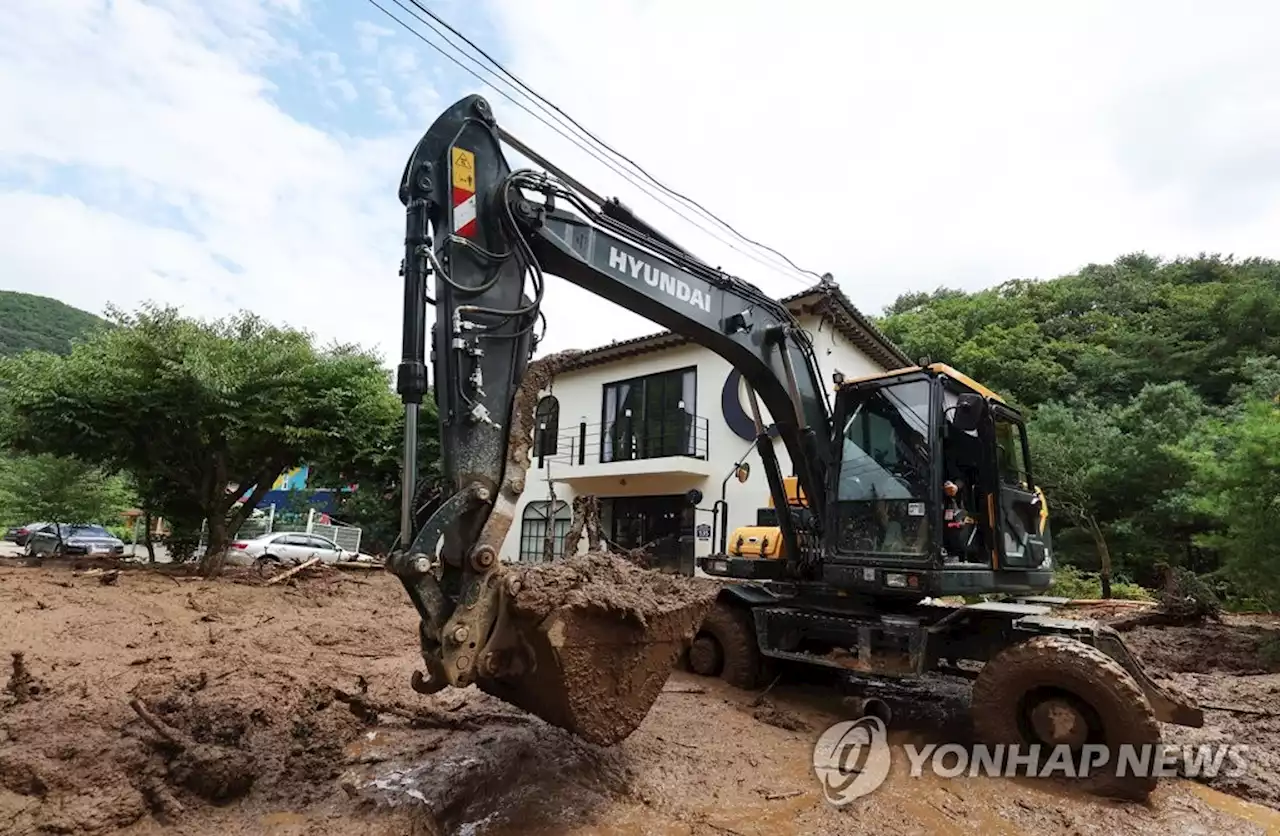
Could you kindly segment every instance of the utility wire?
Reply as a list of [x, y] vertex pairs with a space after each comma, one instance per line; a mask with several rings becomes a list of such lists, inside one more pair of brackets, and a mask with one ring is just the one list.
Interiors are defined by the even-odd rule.
[[553, 103], [534, 90], [490, 55], [482, 48], [418, 0], [408, 0], [415, 6], [470, 46], [505, 76], [534, 99], [544, 103], [606, 151], [629, 164], [656, 186], [674, 197], [699, 210], [710, 219], [727, 229], [745, 242], [768, 251], [781, 258], [796, 271], [821, 279], [822, 275], [801, 267], [780, 251], [750, 238], [691, 198], [665, 185], [632, 159], [615, 149]]
[[[786, 266], [768, 261], [764, 255], [742, 249], [714, 229], [710, 229], [652, 190], [633, 173], [624, 169], [592, 147], [583, 144], [577, 137], [569, 135], [557, 124], [551, 123], [505, 91], [469, 67], [384, 7], [375, 0], [368, 0], [371, 4], [441, 55], [482, 83], [493, 87], [496, 92], [574, 145], [638, 188], [645, 194], [700, 230], [747, 258], [794, 281], [805, 284], [802, 280], [788, 272]], [[451, 47], [486, 73], [492, 73], [436, 29], [431, 27]], [[398, 0], [391, 1], [420, 22], [432, 26]], [[530, 99], [531, 102], [547, 112], [536, 100]]]
[[[629, 171], [621, 168], [614, 161], [603, 156], [594, 148], [583, 144], [579, 137], [569, 135], [562, 128], [563, 123], [553, 124], [502, 89], [493, 84], [492, 80], [485, 78], [469, 67], [460, 62], [458, 58], [445, 51], [438, 45], [375, 0], [368, 0], [372, 5], [434, 50], [483, 84], [492, 86], [494, 90], [513, 104], [568, 141], [638, 188], [648, 196], [683, 219], [740, 254], [769, 269], [777, 271], [782, 275], [807, 287], [808, 285], [797, 276], [790, 274], [782, 264], [775, 264], [765, 259], [764, 253], [757, 254], [740, 248], [713, 229], [709, 229], [695, 218], [690, 217], [660, 195], [653, 192], [647, 184], [637, 179], [636, 175]], [[404, 5], [400, 0], [391, 0], [403, 11], [430, 28], [463, 57], [475, 64], [485, 73], [493, 72], [463, 51], [460, 47], [448, 40], [447, 36], [429, 22]], [[727, 224], [709, 213], [705, 208], [698, 207], [713, 220], [725, 227], [744, 242], [761, 248], [776, 255], [798, 272], [816, 274], [799, 268], [784, 255], [766, 246], [761, 245], [747, 238]], [[542, 102], [559, 112], [559, 108], [540, 97], [535, 99], [523, 94], [508, 81], [502, 82], [527, 98], [542, 111], [553, 118]], [[659, 186], [674, 196], [689, 201], [658, 182]], [[459, 34], [458, 36], [470, 44], [470, 40]], [[483, 51], [473, 45], [475, 49], [488, 57]], [[501, 68], [493, 58], [488, 60]], [[604, 146], [608, 151], [617, 154], [613, 149]], [[414, 0], [410, 0], [419, 8], [423, 8]], [[653, 179], [647, 172], [643, 172], [646, 177]], [[510, 75], [503, 68], [502, 73]], [[433, 14], [428, 10], [424, 9], [429, 14]], [[450, 27], [450, 31], [457, 32]]]

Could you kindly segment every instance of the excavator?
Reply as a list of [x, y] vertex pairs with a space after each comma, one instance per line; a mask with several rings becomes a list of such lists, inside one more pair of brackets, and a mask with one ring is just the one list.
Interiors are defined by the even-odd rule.
[[[1115, 631], [1093, 621], [1056, 618], [1044, 593], [1052, 579], [1053, 559], [1044, 494], [1036, 487], [1022, 415], [993, 392], [949, 366], [928, 363], [858, 380], [823, 381], [810, 338], [787, 308], [756, 286], [706, 264], [618, 201], [596, 194], [504, 129], [484, 97], [470, 94], [443, 111], [416, 145], [404, 169], [398, 196], [405, 208], [403, 345], [396, 386], [405, 406], [404, 485], [416, 484], [418, 409], [430, 391], [437, 408], [446, 496], [426, 521], [416, 518], [412, 491], [403, 491], [400, 546], [386, 561], [418, 611], [423, 665], [410, 684], [421, 694], [470, 684], [597, 744], [613, 745], [637, 728], [681, 657], [741, 688], [756, 688], [778, 662], [820, 665], [873, 676], [917, 676], [941, 671], [973, 680], [972, 721], [978, 737], [990, 743], [1107, 747], [1159, 745], [1159, 722], [1200, 727], [1203, 712], [1186, 698], [1153, 682]], [[537, 620], [513, 618], [510, 600], [519, 590], [512, 568], [498, 558], [530, 465], [529, 382], [547, 274], [559, 277], [717, 353], [744, 378], [770, 496], [769, 543], [700, 558], [697, 566], [719, 586], [711, 608], [692, 606], [622, 630], [618, 614], [586, 606]], [[1092, 788], [1107, 795], [1144, 798], [1156, 785], [1151, 773], [1099, 775]], [[510, 148], [538, 167], [512, 169], [503, 149]], [[774, 437], [786, 450], [791, 472], [784, 476]], [[428, 388], [427, 343], [434, 385]]]

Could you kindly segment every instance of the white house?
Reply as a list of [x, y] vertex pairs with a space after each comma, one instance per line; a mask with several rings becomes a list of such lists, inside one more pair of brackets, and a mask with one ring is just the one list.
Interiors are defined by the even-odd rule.
[[[538, 410], [542, 456], [534, 459], [516, 517], [501, 554], [504, 561], [541, 561], [549, 523], [556, 556], [561, 556], [571, 516], [570, 503], [576, 495], [593, 494], [600, 498], [603, 535], [614, 543], [628, 548], [648, 544], [665, 568], [693, 573], [694, 557], [713, 553], [722, 531], [753, 523], [770, 494], [757, 451], [743, 383], [730, 364], [709, 350], [668, 331], [584, 351], [544, 389]], [[825, 282], [783, 301], [812, 336], [824, 384], [830, 386], [835, 370], [852, 378], [908, 365], [912, 362], [854, 307], [837, 285]], [[773, 441], [784, 475], [792, 472], [784, 444]], [[686, 492], [696, 488], [704, 497], [696, 508], [689, 505]], [[745, 483], [733, 477], [741, 460], [750, 466]], [[727, 514], [714, 506], [723, 497]]]

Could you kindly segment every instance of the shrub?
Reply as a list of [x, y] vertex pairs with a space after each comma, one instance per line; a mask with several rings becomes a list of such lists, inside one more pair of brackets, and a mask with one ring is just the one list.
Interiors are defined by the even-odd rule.
[[[1047, 595], [1076, 599], [1100, 599], [1102, 595], [1101, 577], [1097, 573], [1085, 572], [1073, 566], [1061, 565], [1055, 568], [1053, 583], [1046, 592]], [[1123, 579], [1113, 579], [1111, 585], [1112, 598], [1124, 600], [1153, 600], [1154, 596], [1150, 591], [1139, 585]]]

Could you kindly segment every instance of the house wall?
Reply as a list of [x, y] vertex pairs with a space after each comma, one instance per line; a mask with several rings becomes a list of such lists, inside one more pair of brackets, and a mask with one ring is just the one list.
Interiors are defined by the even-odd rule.
[[[524, 507], [531, 501], [544, 501], [551, 496], [570, 503], [577, 493], [595, 493], [598, 497], [682, 494], [695, 487], [705, 496], [694, 522], [712, 524], [712, 504], [721, 497], [722, 482], [752, 443], [732, 432], [721, 409], [721, 393], [732, 368], [729, 363], [702, 346], [685, 345], [560, 374], [544, 392], [558, 398], [561, 447], [556, 457], [530, 469], [513, 526], [504, 543], [501, 558], [512, 561], [518, 560]], [[598, 465], [598, 443], [588, 439], [587, 468], [557, 460], [568, 453], [563, 440], [583, 421], [590, 426], [589, 435], [598, 434], [603, 417], [603, 386], [620, 380], [689, 367], [697, 367], [695, 414], [707, 419], [707, 461], [699, 462], [678, 461], [679, 457]], [[830, 388], [832, 373], [838, 369], [849, 378], [885, 370], [824, 321], [801, 316], [800, 323], [812, 335], [823, 382]], [[767, 503], [769, 490], [758, 451], [754, 451], [744, 460], [750, 464], [750, 476], [744, 484], [730, 478], [723, 490], [729, 506], [728, 529], [754, 523], [757, 509]], [[695, 556], [711, 554], [716, 541], [709, 538], [695, 540]], [[773, 442], [785, 475], [790, 473], [790, 462], [781, 440]], [[744, 386], [739, 391], [739, 403], [750, 414]]]

